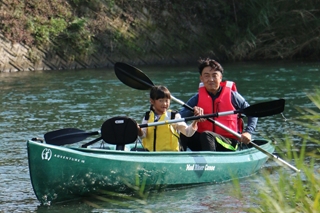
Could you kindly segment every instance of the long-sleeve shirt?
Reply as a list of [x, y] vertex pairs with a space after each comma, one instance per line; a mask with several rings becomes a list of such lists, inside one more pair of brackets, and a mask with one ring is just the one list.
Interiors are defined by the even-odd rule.
[[[249, 106], [250, 106], [246, 101], [238, 92], [232, 91], [231, 92], [231, 102], [235, 109], [243, 109]], [[247, 125], [244, 132], [249, 132], [251, 135], [254, 132], [257, 124], [258, 118], [256, 117], [246, 117], [248, 118]], [[186, 104], [192, 107], [192, 108], [196, 106], [197, 106], [199, 96], [198, 93], [197, 93], [188, 100]], [[184, 107], [179, 111], [181, 117], [189, 117], [194, 115], [192, 111]], [[216, 95], [209, 93], [213, 101], [220, 95], [221, 91], [221, 86], [220, 88]]]

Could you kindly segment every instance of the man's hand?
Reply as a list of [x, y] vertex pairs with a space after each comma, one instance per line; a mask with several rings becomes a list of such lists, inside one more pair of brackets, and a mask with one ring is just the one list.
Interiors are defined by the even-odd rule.
[[244, 143], [245, 144], [249, 144], [251, 140], [251, 134], [247, 132], [245, 132], [241, 134], [241, 137], [240, 142]]

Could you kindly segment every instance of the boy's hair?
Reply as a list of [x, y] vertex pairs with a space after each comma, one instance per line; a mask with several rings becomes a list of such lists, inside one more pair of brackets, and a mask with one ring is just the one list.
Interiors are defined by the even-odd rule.
[[200, 75], [201, 75], [204, 68], [209, 66], [210, 67], [215, 71], [220, 71], [223, 75], [223, 71], [224, 71], [221, 65], [216, 61], [212, 59], [208, 58], [204, 59], [201, 59], [197, 62], [199, 62], [199, 67], [198, 65]]
[[163, 98], [171, 99], [171, 95], [169, 90], [164, 86], [160, 86], [162, 85], [158, 86], [153, 86], [150, 91], [150, 98], [153, 100], [157, 100]]

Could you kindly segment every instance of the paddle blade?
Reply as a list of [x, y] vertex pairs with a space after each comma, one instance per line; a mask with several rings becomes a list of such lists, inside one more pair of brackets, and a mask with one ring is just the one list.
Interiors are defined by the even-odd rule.
[[85, 139], [89, 136], [92, 135], [96, 135], [100, 133], [98, 132], [92, 132], [88, 133], [82, 130], [74, 128], [64, 128], [66, 129], [62, 129], [46, 133], [44, 136], [46, 143], [56, 145], [60, 145], [58, 146], [75, 143], [81, 141]]
[[135, 89], [144, 90], [148, 90], [153, 86], [154, 86], [153, 82], [140, 70], [139, 69], [125, 63], [120, 62], [116, 62], [114, 66], [115, 73], [119, 80], [128, 86], [133, 88]]
[[285, 100], [284, 99], [280, 99], [278, 100], [277, 100], [266, 102], [255, 104], [248, 107], [242, 110], [241, 113], [245, 114], [246, 116], [259, 117], [264, 117], [273, 115], [281, 113], [284, 111], [285, 104]]

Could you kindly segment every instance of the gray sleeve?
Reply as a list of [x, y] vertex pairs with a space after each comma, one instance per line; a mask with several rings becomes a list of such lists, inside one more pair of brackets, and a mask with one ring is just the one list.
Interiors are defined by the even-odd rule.
[[[192, 111], [185, 107], [183, 107], [179, 112], [182, 118], [189, 117], [194, 115], [193, 111]], [[198, 94], [196, 94], [190, 98], [187, 102], [186, 104], [193, 108], [194, 107], [197, 105], [198, 101]]]
[[[232, 92], [231, 100], [233, 105], [236, 109], [242, 109], [246, 108], [250, 106], [242, 96], [237, 92]], [[247, 125], [244, 130], [244, 132], [248, 132], [251, 134], [253, 134], [256, 128], [257, 122], [258, 122], [258, 118], [256, 117], [250, 117], [249, 115]]]

